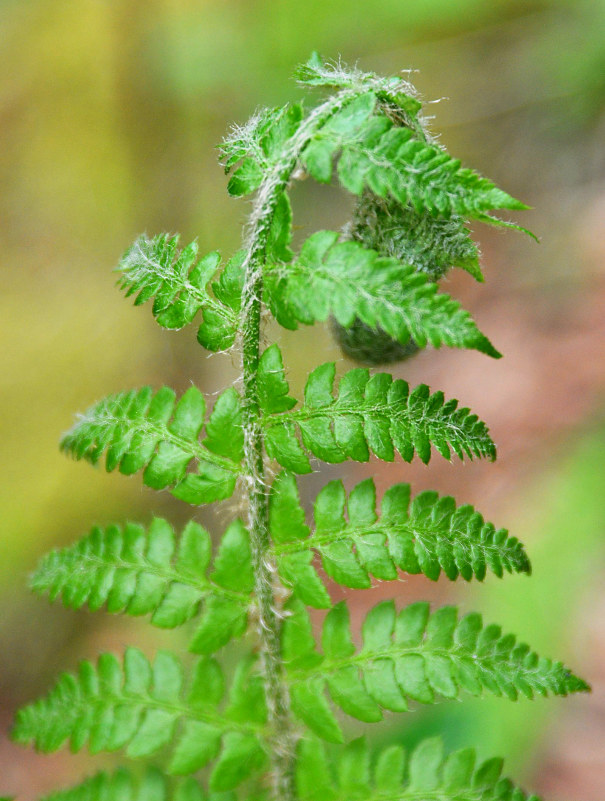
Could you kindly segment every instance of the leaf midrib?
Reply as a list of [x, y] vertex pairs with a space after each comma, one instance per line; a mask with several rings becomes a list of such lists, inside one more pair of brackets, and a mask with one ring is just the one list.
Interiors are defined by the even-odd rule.
[[[388, 550], [389, 531], [395, 532], [411, 537], [413, 541], [418, 540], [423, 543], [432, 539], [437, 543], [444, 540], [450, 545], [459, 544], [465, 548], [465, 553], [474, 545], [480, 546], [484, 551], [492, 551], [498, 555], [504, 550], [512, 557], [516, 557], [520, 544], [516, 542], [511, 546], [511, 539], [509, 535], [501, 546], [494, 543], [488, 543], [459, 529], [455, 530], [449, 529], [443, 532], [438, 532], [427, 528], [423, 529], [410, 521], [403, 523], [388, 523], [379, 520], [370, 526], [360, 527], [349, 525], [340, 530], [334, 530], [319, 534], [315, 532], [303, 540], [294, 540], [273, 545], [271, 552], [276, 557], [287, 554], [317, 549], [335, 542], [351, 540], [357, 536], [361, 537], [378, 533], [384, 535], [387, 541], [382, 545]], [[389, 557], [395, 563], [389, 552]]]
[[[162, 426], [145, 419], [120, 418], [104, 410], [94, 415], [83, 415], [76, 427], [67, 436], [72, 436], [77, 433], [77, 428], [83, 425], [104, 426], [115, 428], [120, 425], [128, 425], [128, 435], [131, 440], [136, 433], [152, 433], [158, 435], [160, 441], [175, 445], [186, 454], [188, 453], [199, 462], [208, 462], [236, 474], [242, 473], [242, 467], [230, 459], [214, 453], [205, 447], [198, 440], [188, 440], [170, 431], [167, 426]], [[110, 442], [104, 445], [103, 451], [109, 450], [113, 444]], [[87, 450], [86, 456], [94, 446], [94, 442]], [[146, 465], [150, 463], [157, 450], [146, 463]]]
[[[175, 569], [165, 569], [147, 562], [143, 563], [126, 561], [122, 556], [109, 559], [104, 559], [96, 554], [86, 553], [72, 553], [68, 557], [76, 562], [89, 562], [97, 567], [114, 567], [118, 569], [129, 569], [141, 573], [148, 573], [159, 577], [169, 582], [174, 582], [190, 586], [206, 595], [212, 593], [221, 595], [240, 602], [246, 607], [251, 603], [249, 595], [226, 589], [216, 584], [206, 577], [194, 578], [179, 574]], [[58, 573], [62, 571], [62, 565], [53, 571]]]

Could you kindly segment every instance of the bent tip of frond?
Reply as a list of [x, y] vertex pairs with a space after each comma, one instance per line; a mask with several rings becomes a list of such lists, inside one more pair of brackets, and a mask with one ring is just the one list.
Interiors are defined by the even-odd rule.
[[566, 688], [568, 693], [588, 692], [592, 692], [592, 686], [585, 680], [577, 676], [569, 670], [566, 670], [565, 678], [566, 680]]
[[473, 349], [478, 351], [495, 359], [500, 359], [504, 355], [496, 349], [488, 338], [484, 335], [479, 335], [472, 346]]

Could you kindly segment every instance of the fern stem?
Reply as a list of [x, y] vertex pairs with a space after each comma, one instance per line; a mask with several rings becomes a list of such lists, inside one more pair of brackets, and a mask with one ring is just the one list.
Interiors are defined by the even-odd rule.
[[296, 735], [290, 707], [281, 651], [281, 616], [275, 592], [277, 572], [270, 550], [269, 519], [269, 494], [265, 475], [263, 426], [258, 394], [257, 374], [260, 357], [263, 272], [267, 256], [268, 235], [278, 199], [289, 183], [301, 152], [319, 125], [346, 103], [353, 95], [352, 90], [345, 90], [327, 100], [312, 111], [289, 142], [280, 160], [265, 177], [256, 196], [251, 215], [246, 245], [245, 275], [241, 314], [243, 398], [242, 421], [244, 436], [244, 477], [248, 492], [248, 520], [255, 577], [255, 591], [258, 607], [261, 660], [269, 718], [274, 801], [295, 801], [294, 758]]
[[[245, 475], [249, 496], [248, 522], [250, 531], [256, 595], [258, 607], [262, 665], [270, 724], [274, 795], [276, 800], [293, 801], [295, 797], [293, 775], [294, 737], [289, 709], [288, 695], [284, 679], [280, 644], [281, 632], [273, 585], [273, 571], [268, 555], [270, 544], [268, 521], [268, 493], [265, 478], [263, 442], [256, 376], [260, 354], [260, 339], [262, 272], [258, 272], [255, 281], [247, 286], [253, 300], [248, 303], [243, 330], [243, 371], [244, 393], [243, 415], [245, 464]], [[265, 248], [259, 244], [258, 251], [249, 262], [253, 271]]]

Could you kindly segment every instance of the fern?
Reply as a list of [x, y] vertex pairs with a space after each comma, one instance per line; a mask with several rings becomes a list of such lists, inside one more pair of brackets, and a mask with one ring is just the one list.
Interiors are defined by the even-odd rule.
[[[409, 484], [395, 483], [377, 504], [375, 482], [363, 479], [348, 494], [341, 480], [327, 482], [315, 499], [313, 521], [307, 520], [296, 476], [312, 472], [312, 458], [330, 463], [430, 459], [434, 450], [446, 459], [496, 458], [496, 450], [485, 423], [467, 408], [422, 384], [412, 390], [404, 380], [363, 368], [348, 369], [337, 382], [334, 363], [322, 363], [309, 374], [301, 403], [291, 396], [278, 344], [263, 348], [262, 323], [267, 309], [286, 329], [328, 320], [347, 354], [372, 365], [408, 357], [426, 346], [472, 348], [495, 358], [500, 354], [457, 302], [436, 286], [452, 267], [461, 267], [482, 281], [477, 246], [469, 236], [468, 219], [517, 228], [491, 213], [526, 206], [450, 156], [429, 134], [416, 91], [406, 82], [323, 62], [316, 54], [296, 72], [301, 84], [326, 90], [327, 97], [310, 110], [298, 103], [260, 112], [224, 140], [221, 153], [232, 197], [254, 195], [244, 247], [222, 266], [216, 251], [199, 258], [195, 242], [179, 251], [176, 235], [140, 236], [121, 259], [119, 286], [140, 305], [153, 300], [152, 314], [163, 329], [179, 329], [201, 317], [197, 341], [210, 352], [241, 345], [241, 380], [218, 396], [209, 415], [203, 392], [192, 386], [178, 401], [172, 389], [142, 389], [114, 394], [92, 406], [61, 440], [65, 453], [128, 475], [140, 472], [145, 485], [197, 506], [231, 498], [239, 483], [245, 519], [230, 522], [214, 552], [209, 532], [192, 519], [178, 537], [165, 519], [97, 527], [77, 542], [45, 556], [31, 578], [32, 589], [70, 607], [147, 617], [155, 627], [183, 627], [192, 656], [165, 649], [151, 659], [136, 647], [81, 663], [76, 673], [64, 673], [50, 692], [17, 713], [13, 739], [52, 752], [68, 743], [73, 751], [122, 751], [128, 759], [153, 759], [160, 767], [95, 774], [73, 788], [53, 793], [46, 801], [234, 801], [237, 786], [248, 801], [413, 801], [537, 801], [502, 777], [499, 758], [477, 765], [470, 748], [445, 756], [439, 740], [425, 740], [408, 757], [398, 745], [383, 750], [373, 765], [364, 739], [344, 744], [340, 713], [369, 723], [381, 720], [385, 710], [404, 714], [411, 706], [486, 692], [512, 699], [587, 691], [587, 684], [559, 662], [537, 656], [531, 648], [474, 613], [459, 617], [456, 608], [416, 603], [397, 610], [394, 600], [379, 603], [364, 618], [361, 647], [354, 646], [347, 603], [332, 604], [329, 580], [351, 588], [370, 588], [374, 580], [396, 581], [402, 573], [467, 580], [532, 572], [523, 544], [467, 506], [431, 491], [413, 495]], [[331, 181], [335, 164], [339, 183], [357, 197], [352, 220], [341, 234], [324, 230], [311, 235], [297, 254], [292, 247], [291, 184], [306, 172], [320, 182]], [[318, 647], [306, 606], [327, 609]], [[224, 665], [224, 646], [245, 634], [234, 669]], [[336, 744], [328, 757], [318, 737]]]
[[484, 690], [516, 700], [520, 693], [531, 699], [535, 695], [562, 695], [587, 689], [587, 685], [560, 663], [541, 658], [524, 644], [517, 644], [514, 635], [503, 635], [497, 625], [483, 626], [480, 615], [472, 613], [458, 620], [455, 607], [443, 607], [429, 616], [429, 605], [421, 602], [406, 607], [396, 615], [394, 602], [386, 601], [371, 610], [363, 624], [363, 648], [357, 653], [351, 637], [348, 609], [344, 603], [337, 604], [326, 616], [322, 633], [323, 658], [316, 650], [309, 617], [299, 601], [289, 603], [290, 616], [284, 627], [284, 658], [288, 667], [293, 710], [316, 734], [330, 741], [342, 742], [341, 730], [323, 695], [326, 684], [334, 702], [346, 713], [362, 721], [375, 722], [382, 719], [381, 708], [399, 712], [406, 711], [410, 700], [430, 705], [438, 695], [450, 699], [458, 698], [461, 689], [477, 696]]
[[385, 257], [354, 242], [337, 243], [339, 233], [324, 231], [312, 235], [304, 244], [298, 261], [269, 272], [267, 280], [268, 302], [277, 320], [286, 328], [294, 328], [298, 322], [309, 324], [326, 319], [331, 313], [342, 326], [349, 327], [356, 318], [375, 330], [379, 327], [404, 346], [412, 336], [420, 348], [429, 343], [435, 348], [444, 344], [454, 347], [473, 348], [494, 357], [500, 356], [485, 336], [481, 334], [467, 312], [460, 308], [460, 304], [445, 294], [438, 294], [436, 284], [409, 263]]
[[[123, 768], [112, 774], [101, 772], [86, 780], [76, 787], [54, 793], [45, 797], [44, 801], [111, 801], [118, 798], [122, 801], [207, 801], [208, 797], [195, 780], [187, 779], [181, 781], [173, 789], [169, 787], [166, 779], [158, 769], [149, 769], [141, 779], [136, 778]], [[214, 801], [218, 796], [212, 793], [209, 801]]]
[[457, 751], [444, 758], [442, 745], [438, 739], [427, 739], [407, 757], [402, 747], [394, 746], [383, 750], [372, 769], [369, 751], [363, 738], [352, 742], [343, 749], [336, 776], [332, 776], [331, 768], [321, 744], [315, 741], [304, 741], [300, 748], [297, 775], [297, 787], [301, 801], [333, 801], [399, 799], [403, 801], [421, 798], [427, 801], [443, 801], [454, 798], [458, 801], [538, 801], [536, 796], [528, 796], [502, 776], [502, 760], [492, 759], [476, 766], [476, 753], [471, 749]]
[[[230, 388], [220, 395], [206, 426], [206, 438], [200, 443], [199, 434], [205, 420], [206, 402], [199, 390], [192, 386], [175, 405], [175, 392], [165, 386], [154, 394], [150, 386], [140, 390], [121, 393], [107, 397], [87, 411], [61, 441], [62, 450], [77, 459], [84, 459], [95, 465], [106, 451], [106, 468], [108, 472], [118, 468], [121, 473], [130, 475], [144, 469], [143, 482], [154, 490], [170, 487], [173, 495], [189, 503], [200, 504], [231, 497], [239, 473], [243, 444], [240, 403], [236, 391]], [[188, 473], [187, 468], [195, 461], [197, 471]]]
[[178, 236], [159, 235], [150, 240], [147, 236], [140, 236], [124, 255], [118, 268], [122, 274], [119, 284], [128, 297], [136, 293], [135, 305], [141, 305], [154, 297], [153, 312], [156, 321], [163, 327], [169, 329], [180, 329], [192, 322], [198, 311], [203, 310], [204, 320], [198, 330], [198, 340], [207, 350], [216, 351], [232, 347], [238, 329], [238, 318], [243, 280], [242, 264], [243, 253], [237, 254], [227, 263], [218, 280], [211, 284], [212, 295], [209, 291], [209, 281], [215, 276], [221, 257], [217, 252], [209, 254], [196, 263], [197, 243], [191, 243], [179, 253], [177, 249]]
[[134, 758], [150, 756], [174, 741], [168, 768], [170, 773], [185, 774], [196, 771], [217, 757], [210, 780], [213, 789], [227, 791], [264, 763], [264, 753], [257, 735], [267, 721], [262, 686], [257, 675], [249, 679], [250, 659], [241, 663], [230, 693], [230, 702], [222, 713], [218, 708], [224, 693], [224, 678], [218, 663], [210, 658], [202, 658], [193, 669], [189, 688], [185, 692], [182, 664], [169, 652], [159, 652], [153, 666], [139, 649], [130, 648], [125, 652], [123, 664], [110, 653], [101, 654], [96, 667], [87, 661], [81, 662], [77, 676], [64, 673], [47, 697], [20, 710], [14, 730], [14, 738], [19, 742], [32, 742], [43, 752], [54, 752], [68, 739], [73, 752], [79, 751], [87, 741], [91, 753], [125, 749], [128, 756]]
[[[283, 466], [297, 473], [311, 472], [310, 462], [297, 436], [298, 430], [305, 448], [318, 458], [330, 463], [339, 463], [348, 458], [363, 462], [368, 460], [371, 453], [386, 461], [393, 461], [396, 451], [409, 463], [416, 453], [425, 464], [431, 459], [431, 444], [445, 458], [450, 458], [452, 450], [460, 458], [486, 457], [495, 460], [496, 450], [485, 424], [467, 408], [459, 408], [456, 400], [445, 401], [442, 392], [432, 393], [423, 383], [410, 392], [408, 383], [401, 379], [393, 380], [389, 374], [379, 373], [371, 377], [367, 369], [359, 368], [351, 370], [341, 378], [336, 398], [333, 393], [335, 363], [327, 363], [315, 369], [308, 378], [305, 389], [305, 402], [300, 409], [279, 413], [263, 407], [267, 453]], [[258, 377], [261, 387], [269, 370], [261, 358]], [[277, 380], [273, 370], [271, 381]]]
[[[451, 581], [460, 576], [468, 581], [474, 577], [483, 580], [488, 568], [500, 578], [506, 572], [531, 573], [530, 562], [520, 542], [503, 529], [496, 529], [469, 505], [457, 508], [452, 497], [440, 497], [434, 492], [419, 493], [410, 506], [410, 484], [396, 484], [384, 494], [381, 518], [376, 514], [376, 489], [371, 478], [356, 485], [347, 499], [342, 481], [329, 482], [315, 500], [315, 530], [311, 533], [305, 522], [295, 478], [284, 471], [273, 482], [270, 505], [270, 529], [274, 544], [272, 550], [281, 579], [308, 605], [329, 609], [331, 603], [327, 591], [312, 563], [314, 553], [319, 554], [325, 573], [338, 583], [351, 588], [367, 588], [371, 586], [370, 575], [382, 580], [396, 580], [399, 569], [410, 574], [422, 573], [432, 580], [438, 580], [442, 570]], [[345, 507], [350, 519], [345, 519]]]
[[31, 579], [30, 586], [38, 593], [48, 592], [51, 601], [60, 596], [67, 607], [77, 609], [87, 605], [90, 610], [99, 610], [105, 603], [108, 612], [135, 615], [151, 614], [151, 623], [161, 628], [172, 628], [181, 625], [197, 614], [202, 600], [204, 610], [198, 631], [192, 643], [192, 651], [210, 654], [246, 629], [247, 615], [254, 583], [248, 534], [239, 521], [234, 521], [225, 533], [214, 561], [214, 570], [207, 576], [211, 555], [210, 534], [192, 520], [186, 527], [180, 539], [176, 553], [174, 532], [166, 520], [155, 518], [147, 530], [137, 524], [127, 524], [123, 529], [114, 525], [104, 530], [97, 528], [73, 546], [51, 553], [43, 559]]

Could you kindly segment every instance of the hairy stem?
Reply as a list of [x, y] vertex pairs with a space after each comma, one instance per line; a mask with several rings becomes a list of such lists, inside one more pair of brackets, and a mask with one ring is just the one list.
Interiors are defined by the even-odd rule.
[[340, 93], [313, 110], [289, 142], [280, 160], [265, 177], [254, 202], [246, 244], [245, 279], [242, 297], [242, 313], [240, 323], [242, 335], [242, 348], [244, 459], [244, 476], [248, 493], [248, 518], [255, 578], [255, 591], [258, 607], [261, 661], [269, 716], [270, 742], [272, 765], [273, 791], [275, 801], [295, 801], [294, 772], [295, 729], [289, 709], [289, 700], [281, 652], [281, 617], [274, 589], [277, 573], [270, 551], [268, 486], [265, 477], [263, 431], [258, 395], [257, 373], [260, 356], [263, 270], [266, 261], [268, 234], [278, 198], [287, 187], [301, 152], [318, 126], [342, 106], [354, 94], [349, 90]]

